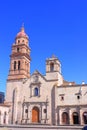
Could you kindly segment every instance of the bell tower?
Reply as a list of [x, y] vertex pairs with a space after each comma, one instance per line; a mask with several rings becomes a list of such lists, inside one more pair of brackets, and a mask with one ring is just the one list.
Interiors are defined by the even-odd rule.
[[15, 42], [12, 46], [12, 51], [10, 57], [10, 67], [9, 74], [7, 80], [15, 80], [19, 79], [28, 78], [30, 77], [30, 48], [28, 44], [29, 42], [29, 38], [27, 34], [26, 34], [23, 26], [20, 31], [16, 36], [15, 38]]
[[59, 85], [63, 84], [63, 77], [61, 73], [61, 64], [57, 57], [56, 57], [53, 55], [52, 57], [47, 59], [46, 62], [46, 79], [52, 81], [56, 81], [58, 84]]

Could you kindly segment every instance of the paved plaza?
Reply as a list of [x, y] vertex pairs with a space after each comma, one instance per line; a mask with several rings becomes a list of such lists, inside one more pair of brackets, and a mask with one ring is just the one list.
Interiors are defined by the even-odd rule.
[[0, 126], [0, 130], [82, 130], [83, 126], [72, 126], [74, 125], [70, 126], [51, 126], [47, 125], [49, 126], [41, 125], [11, 125], [7, 126]]

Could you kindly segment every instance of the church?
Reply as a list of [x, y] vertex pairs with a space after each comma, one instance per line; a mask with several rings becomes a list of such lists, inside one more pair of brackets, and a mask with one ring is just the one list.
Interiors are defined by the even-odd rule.
[[30, 54], [31, 50], [29, 44], [29, 38], [25, 31], [24, 27], [22, 27], [19, 33], [18, 32], [15, 38], [15, 43], [12, 44], [12, 51], [10, 57], [10, 63], [8, 77], [7, 76], [6, 91], [5, 102], [3, 106], [7, 104], [8, 105], [5, 112], [3, 113], [0, 108], [0, 118], [1, 124], [28, 124], [26, 125], [33, 124], [38, 124], [59, 125], [68, 125], [87, 124], [87, 85], [83, 81], [82, 84], [77, 84], [74, 82], [69, 82], [64, 79], [61, 72], [61, 64], [57, 57], [55, 56], [49, 57], [46, 61], [46, 71], [45, 75], [43, 75], [37, 70], [36, 69], [32, 75], [30, 75], [30, 65], [31, 59]]

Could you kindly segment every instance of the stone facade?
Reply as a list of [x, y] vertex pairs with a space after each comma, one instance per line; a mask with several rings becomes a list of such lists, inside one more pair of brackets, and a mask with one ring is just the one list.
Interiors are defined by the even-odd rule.
[[61, 125], [70, 124], [70, 125], [75, 124], [87, 124], [87, 84], [82, 84], [78, 85], [73, 82], [69, 82], [65, 80], [64, 79], [61, 73], [61, 64], [57, 57], [53, 56], [52, 57], [47, 59], [46, 62], [46, 75], [44, 76], [39, 72], [36, 70], [31, 76], [30, 73], [30, 54], [29, 39], [27, 35], [24, 30], [24, 27], [22, 27], [20, 32], [16, 35], [15, 42], [12, 46], [12, 52], [10, 58], [10, 68], [7, 80], [6, 93], [6, 103], [9, 103], [11, 107], [10, 106], [9, 113], [9, 123], [12, 124], [16, 124], [14, 123], [21, 124], [29, 124], [33, 123], [40, 124]]
[[0, 124], [8, 124], [9, 122], [9, 107], [11, 106], [4, 104], [0, 104]]

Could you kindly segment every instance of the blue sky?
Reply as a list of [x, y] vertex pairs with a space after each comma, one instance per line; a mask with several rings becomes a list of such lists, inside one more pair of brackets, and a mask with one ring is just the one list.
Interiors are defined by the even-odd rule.
[[16, 34], [19, 32], [23, 22], [24, 24], [25, 30], [28, 35], [29, 35], [30, 41], [29, 46], [30, 44], [31, 50], [31, 75], [36, 69], [39, 70], [44, 76], [45, 74], [45, 59], [51, 57], [53, 53], [61, 62], [62, 68], [62, 74], [65, 80], [71, 81], [75, 81], [78, 85], [79, 84], [83, 81], [87, 82], [87, 1], [85, 0], [84, 1], [80, 0], [12, 0], [7, 0], [9, 1], [3, 0], [0, 4], [0, 91], [4, 91], [5, 93], [6, 87], [6, 80], [8, 75], [10, 64], [10, 60], [9, 56], [11, 53], [11, 47], [14, 42]]

